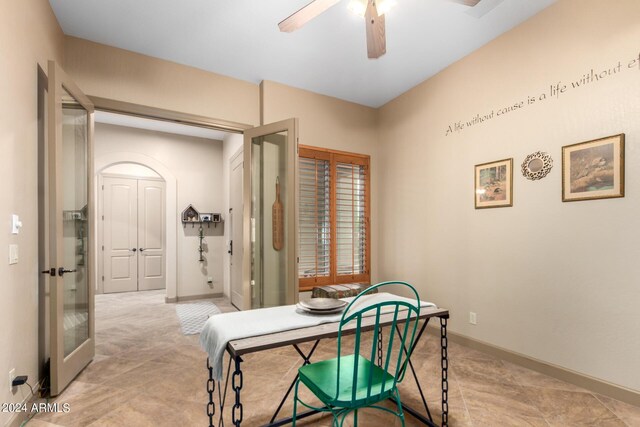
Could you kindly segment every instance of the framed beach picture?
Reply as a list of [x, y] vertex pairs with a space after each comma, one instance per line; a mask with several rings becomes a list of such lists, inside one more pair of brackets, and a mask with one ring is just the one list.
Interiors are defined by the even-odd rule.
[[508, 207], [513, 205], [513, 158], [475, 165], [475, 209], [485, 208]]
[[595, 140], [584, 142], [563, 147], [562, 158], [562, 197], [564, 202], [597, 199], [624, 197], [624, 133]]

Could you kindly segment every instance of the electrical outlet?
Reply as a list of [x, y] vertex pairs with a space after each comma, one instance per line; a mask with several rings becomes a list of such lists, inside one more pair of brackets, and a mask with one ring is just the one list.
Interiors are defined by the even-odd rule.
[[13, 390], [13, 384], [12, 386], [13, 381], [15, 378], [15, 368], [9, 371], [9, 392], [11, 393]]
[[18, 253], [18, 245], [16, 244], [10, 244], [9, 247], [9, 264], [12, 265], [18, 263], [19, 256]]
[[469, 312], [469, 323], [475, 325], [477, 324], [477, 314], [474, 312]]

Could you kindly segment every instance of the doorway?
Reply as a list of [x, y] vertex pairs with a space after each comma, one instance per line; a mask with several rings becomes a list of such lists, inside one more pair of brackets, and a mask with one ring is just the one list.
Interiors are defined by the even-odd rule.
[[[102, 221], [103, 286], [103, 293], [125, 292], [166, 288], [166, 271], [165, 267], [166, 251], [166, 211], [165, 182], [159, 175], [147, 167], [136, 164], [117, 164], [106, 169], [101, 173]], [[129, 176], [121, 172], [135, 173]]]

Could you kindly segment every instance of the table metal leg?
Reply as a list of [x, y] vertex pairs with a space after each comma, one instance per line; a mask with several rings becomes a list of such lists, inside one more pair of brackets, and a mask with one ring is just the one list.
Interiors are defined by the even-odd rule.
[[232, 421], [234, 426], [240, 427], [243, 419], [243, 407], [241, 401], [241, 391], [243, 384], [243, 376], [241, 368], [241, 364], [242, 360], [238, 355], [234, 359], [235, 364], [235, 368], [232, 379], [232, 388], [235, 394], [235, 403], [232, 410]]
[[[271, 425], [275, 422], [276, 418], [291, 392], [297, 380], [298, 380], [299, 374], [296, 375], [293, 381], [290, 385], [273, 415], [270, 421]], [[320, 341], [321, 340], [316, 340], [314, 344], [311, 349], [307, 355], [304, 354], [297, 344], [293, 344], [293, 346], [302, 358], [303, 360], [303, 366], [310, 364], [310, 359], [315, 351]]]
[[225, 405], [231, 370], [231, 365], [232, 359], [230, 356], [226, 372], [226, 376], [224, 388], [224, 391], [222, 391], [222, 383], [220, 382], [218, 387], [219, 407], [220, 411], [219, 414], [218, 427], [224, 427], [224, 417], [223, 419], [224, 411], [224, 405]]
[[448, 359], [447, 348], [448, 344], [447, 339], [447, 317], [440, 317], [441, 327], [441, 356], [442, 378], [442, 427], [448, 427]]
[[[428, 420], [423, 416], [413, 409], [406, 407], [403, 403], [402, 407], [412, 415], [428, 425], [433, 425], [433, 420], [420, 383], [411, 360], [411, 357], [420, 339], [428, 324], [429, 319], [426, 319], [421, 328], [410, 350], [407, 350], [406, 345], [403, 349], [407, 358], [408, 364], [416, 384], [428, 417]], [[396, 324], [396, 330], [399, 336], [401, 332], [398, 326]], [[404, 368], [406, 370], [406, 364]]]

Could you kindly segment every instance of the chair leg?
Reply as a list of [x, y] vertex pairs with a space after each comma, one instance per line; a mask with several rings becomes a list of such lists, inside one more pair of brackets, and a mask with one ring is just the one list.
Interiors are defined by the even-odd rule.
[[300, 380], [298, 379], [295, 384], [294, 397], [293, 407], [292, 422], [292, 426], [295, 427], [296, 425], [297, 406], [298, 400], [298, 388]]
[[340, 421], [339, 427], [343, 427], [343, 425], [347, 415], [351, 412], [350, 411], [345, 409], [341, 409], [342, 412], [337, 415], [341, 417], [341, 423]]
[[395, 393], [396, 397], [396, 401], [398, 410], [397, 414], [401, 421], [401, 423], [402, 427], [406, 426], [405, 425], [405, 419], [401, 402], [399, 390], [396, 388]]

